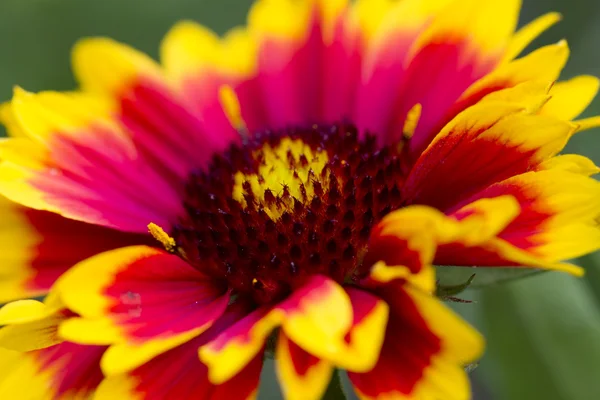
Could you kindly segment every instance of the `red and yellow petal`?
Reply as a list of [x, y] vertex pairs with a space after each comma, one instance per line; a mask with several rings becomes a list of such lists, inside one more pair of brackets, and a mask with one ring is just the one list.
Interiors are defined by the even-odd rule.
[[[318, 120], [320, 101], [313, 101], [321, 97], [320, 77], [322, 72], [320, 63], [313, 62], [315, 54], [321, 53], [325, 46], [323, 35], [324, 22], [321, 13], [327, 9], [329, 13], [339, 10], [339, 1], [332, 2], [305, 0], [298, 1], [282, 0], [261, 0], [254, 3], [248, 15], [248, 25], [247, 30], [256, 43], [256, 74], [236, 85], [235, 90], [240, 100], [242, 117], [250, 132], [265, 129], [276, 129], [293, 124], [302, 124]], [[302, 79], [310, 75], [311, 79]], [[330, 18], [336, 19], [333, 14]]]
[[42, 303], [35, 300], [22, 300], [7, 304], [0, 311], [0, 325], [5, 325], [0, 331], [0, 398], [57, 399], [88, 399], [102, 379], [100, 368], [100, 359], [106, 348], [101, 346], [86, 346], [63, 341], [58, 332], [59, 325], [74, 314], [65, 309], [56, 292], [52, 291]]
[[180, 399], [254, 399], [257, 391], [262, 364], [263, 354], [259, 353], [252, 357], [248, 362], [237, 374], [226, 381], [215, 385], [209, 378], [209, 369], [198, 357], [198, 348], [217, 335], [223, 330], [239, 319], [248, 311], [246, 304], [234, 303], [223, 316], [210, 328], [199, 336], [181, 345], [163, 353], [144, 364], [128, 372], [107, 377], [100, 385], [95, 398], [100, 399], [126, 398], [131, 399], [163, 399], [167, 398]]
[[439, 13], [433, 23], [427, 29], [419, 40], [416, 48], [422, 48], [425, 44], [440, 40], [467, 40], [471, 41], [470, 45], [474, 47], [473, 51], [478, 52], [480, 57], [490, 57], [504, 52], [507, 43], [513, 35], [518, 21], [521, 4], [520, 0], [502, 1], [493, 0], [483, 4], [474, 0], [456, 0], [447, 4], [446, 8]]
[[[370, 292], [347, 286], [346, 291], [352, 304], [353, 310], [353, 318], [352, 325], [345, 338], [348, 346], [340, 356], [328, 358], [332, 361], [339, 367], [347, 370], [359, 372], [369, 370], [376, 364], [384, 340], [385, 330], [388, 320], [389, 305], [383, 300]], [[322, 357], [326, 357], [326, 355], [316, 354]]]
[[[322, 58], [317, 87], [312, 86], [313, 93], [318, 90], [320, 98], [320, 105], [311, 111], [322, 121], [336, 121], [354, 112], [356, 93], [362, 67], [361, 62], [364, 58], [364, 50], [369, 40], [369, 34], [364, 29], [368, 23], [376, 27], [381, 16], [381, 10], [377, 11], [378, 7], [387, 8], [387, 1], [370, 1], [367, 6], [371, 12], [364, 12], [358, 11], [364, 1], [335, 0], [337, 1], [317, 0], [321, 15], [320, 26], [323, 45], [321, 49]], [[311, 92], [306, 94], [311, 97]]]
[[3, 217], [0, 227], [0, 237], [4, 246], [0, 258], [0, 303], [17, 299], [43, 295], [47, 293], [59, 276], [78, 262], [98, 253], [127, 245], [145, 241], [145, 237], [119, 232], [114, 230], [67, 219], [56, 214], [26, 208], [0, 197], [0, 213]]
[[292, 400], [301, 400], [320, 399], [325, 391], [332, 377], [334, 369], [332, 364], [328, 361], [320, 359], [309, 353], [304, 350], [285, 336], [284, 332], [280, 332], [277, 339], [276, 356], [276, 370], [279, 382], [285, 399]]
[[[414, 135], [408, 150], [416, 156], [429, 143], [442, 123], [489, 93], [533, 79], [545, 79], [538, 74], [531, 76], [541, 62], [553, 64], [548, 76], [557, 76], [569, 51], [563, 43], [514, 62], [506, 62], [514, 57], [534, 38], [560, 18], [558, 14], [548, 14], [513, 35], [521, 3], [516, 0], [509, 3], [491, 0], [483, 5], [473, 0], [406, 1], [393, 3], [384, 1], [349, 3], [343, 0], [332, 2], [317, 0], [294, 1], [286, 0], [262, 0], [255, 3], [249, 14], [247, 29], [235, 29], [221, 41], [211, 32], [188, 21], [176, 26], [163, 43], [163, 57], [167, 70], [192, 106], [210, 112], [206, 117], [219, 119], [213, 125], [227, 125], [225, 114], [217, 104], [224, 85], [233, 88], [240, 102], [241, 119], [250, 131], [350, 117], [360, 128], [378, 132], [389, 142], [402, 137], [409, 113], [418, 104], [421, 110], [420, 118], [411, 131]], [[234, 66], [231, 59], [243, 60]], [[443, 87], [444, 96], [438, 95]], [[318, 57], [322, 62], [313, 62]]]
[[377, 298], [365, 292], [342, 287], [330, 279], [320, 276], [312, 277], [303, 287], [294, 291], [290, 297], [274, 308], [285, 315], [281, 327], [286, 336], [296, 344], [313, 355], [329, 361], [342, 368], [358, 371], [368, 370], [375, 364], [387, 318], [387, 306]]
[[[554, 75], [544, 76], [535, 74], [536, 69], [529, 75], [524, 75], [517, 79], [506, 79], [506, 85], [494, 84], [478, 93], [474, 98], [469, 100], [465, 103], [457, 103], [457, 110], [475, 101], [479, 102], [492, 101], [507, 101], [525, 106], [529, 113], [545, 115], [565, 121], [573, 120], [585, 110], [596, 96], [599, 86], [599, 81], [596, 77], [585, 75], [577, 76], [567, 81], [554, 82], [553, 78], [558, 76], [558, 70]], [[585, 118], [587, 119], [572, 121], [577, 132], [592, 128], [598, 125], [597, 117]], [[554, 46], [560, 51], [561, 42]], [[548, 55], [553, 55], [552, 51], [547, 51]], [[560, 64], [564, 64], [565, 58]]]
[[410, 206], [389, 214], [374, 229], [372, 254], [366, 259], [376, 260], [363, 284], [376, 287], [388, 282], [402, 280], [426, 292], [432, 293], [434, 285], [433, 273], [422, 267], [416, 274], [408, 267], [419, 256], [427, 255], [423, 260], [430, 260], [431, 256], [435, 265], [448, 265], [489, 267], [500, 266], [526, 266], [565, 271], [577, 275], [582, 275], [582, 268], [560, 261], [593, 251], [600, 246], [598, 227], [594, 221], [599, 214], [598, 203], [590, 199], [599, 197], [598, 183], [586, 176], [558, 170], [524, 174], [491, 186], [461, 208], [447, 215], [435, 209], [423, 206]]
[[575, 173], [557, 168], [542, 171], [526, 173], [492, 185], [474, 196], [474, 198], [493, 198], [497, 196], [513, 196], [520, 205], [520, 213], [498, 233], [497, 237], [479, 249], [467, 248], [460, 250], [455, 246], [441, 247], [436, 258], [436, 262], [449, 265], [486, 265], [493, 266], [526, 265], [563, 270], [579, 275], [583, 272], [579, 267], [558, 262], [580, 256], [596, 250], [600, 247], [600, 230], [597, 225], [597, 219], [600, 214], [600, 207], [596, 200], [600, 195], [600, 183], [580, 173]]
[[[600, 212], [600, 204], [594, 200], [600, 196], [600, 184], [596, 180], [583, 175], [560, 170], [545, 170], [547, 171], [530, 172], [510, 178], [492, 185], [476, 195], [477, 198], [486, 198], [498, 195], [510, 195], [517, 199], [521, 206], [521, 212], [512, 223], [524, 227], [526, 222], [531, 224], [532, 231], [539, 230], [532, 227], [545, 228], [560, 227], [568, 224], [581, 222], [593, 225]], [[506, 230], [513, 227], [509, 224], [502, 234], [507, 234]]]
[[[169, 176], [186, 177], [193, 169], [201, 166], [212, 154], [215, 149], [225, 147], [232, 138], [218, 135], [207, 135], [200, 117], [185, 105], [180, 98], [171, 88], [171, 83], [160, 66], [144, 54], [130, 47], [105, 38], [93, 38], [80, 41], [73, 51], [73, 70], [84, 91], [99, 94], [111, 100], [115, 109], [114, 118], [127, 128], [127, 133], [153, 167]], [[169, 71], [173, 69], [173, 61], [169, 58], [166, 67]], [[174, 57], [181, 57], [181, 52], [176, 49]]]
[[[144, 233], [149, 220], [167, 226], [169, 217], [177, 214], [181, 206], [176, 188], [149, 165], [148, 161], [140, 157], [132, 141], [112, 117], [114, 107], [109, 100], [89, 94], [44, 92], [39, 94], [30, 94], [18, 89], [10, 105], [10, 112], [27, 136], [7, 139], [2, 146], [3, 161], [0, 165], [0, 192], [10, 199], [31, 208], [55, 212], [70, 218], [127, 231]], [[158, 197], [147, 194], [156, 192], [158, 187], [162, 195]]]
[[262, 353], [267, 338], [275, 327], [281, 323], [281, 313], [270, 312], [269, 308], [263, 307], [252, 312], [232, 325], [206, 344], [200, 347], [198, 351], [200, 360], [208, 367], [208, 380], [215, 384], [222, 384], [238, 374], [253, 359]]
[[440, 218], [436, 210], [423, 207], [412, 207], [390, 213], [374, 227], [370, 235], [368, 252], [365, 258], [364, 266], [369, 269], [369, 278], [379, 282], [386, 282], [396, 279], [408, 279], [425, 291], [433, 291], [435, 287], [434, 272], [430, 265], [435, 254], [436, 246], [436, 236], [431, 233], [433, 229], [440, 230], [445, 228], [439, 226]]
[[447, 116], [449, 120], [462, 111], [475, 104], [488, 95], [497, 91], [514, 87], [520, 84], [533, 81], [540, 82], [544, 85], [550, 84], [557, 80], [569, 56], [569, 49], [565, 40], [555, 44], [542, 47], [519, 59], [501, 65], [493, 71], [472, 84], [460, 97]]
[[[166, 173], [173, 174], [179, 177], [186, 177], [193, 168], [201, 167], [212, 154], [215, 149], [226, 147], [233, 138], [222, 133], [210, 135], [206, 134], [205, 125], [194, 111], [186, 106], [178, 94], [174, 92], [169, 81], [161, 67], [148, 56], [126, 45], [104, 38], [93, 38], [80, 41], [73, 50], [73, 70], [84, 91], [97, 93], [111, 100], [116, 110], [114, 117], [126, 127], [129, 135], [155, 168], [167, 168]], [[170, 57], [165, 67], [170, 71], [174, 68]], [[182, 56], [176, 50], [174, 57]]]
[[182, 205], [180, 199], [184, 181], [192, 171], [205, 166], [214, 153], [240, 139], [235, 132], [225, 136], [224, 131], [207, 132], [202, 116], [182, 100], [165, 77], [160, 67], [148, 57], [126, 46], [110, 40], [95, 38], [81, 41], [74, 50], [74, 69], [84, 92], [66, 93], [47, 92], [33, 95], [17, 90], [11, 103], [3, 107], [2, 116], [12, 132], [22, 132], [18, 137], [8, 139], [0, 148], [4, 161], [0, 167], [0, 191], [8, 197], [29, 207], [56, 212], [70, 218], [127, 231], [144, 232], [149, 221], [167, 227], [180, 214]]
[[368, 293], [346, 290], [330, 279], [320, 276], [314, 276], [308, 280], [306, 284], [292, 293], [288, 298], [273, 308], [260, 308], [239, 321], [199, 350], [200, 359], [208, 365], [210, 381], [218, 384], [226, 381], [236, 374], [257, 354], [261, 351], [267, 338], [275, 328], [279, 326], [288, 339], [308, 353], [341, 367], [359, 371], [368, 370], [375, 363], [379, 349], [387, 316], [387, 308], [383, 302]]
[[118, 373], [135, 367], [162, 352], [189, 340], [207, 329], [224, 311], [230, 298], [222, 283], [216, 282], [199, 272], [177, 256], [153, 248], [142, 246], [133, 246], [100, 254], [80, 263], [64, 275], [57, 284], [58, 292], [67, 307], [81, 316], [62, 323], [60, 334], [67, 339], [82, 343], [111, 345], [102, 362], [103, 369], [108, 374]]
[[349, 297], [344, 289], [334, 281], [324, 276], [314, 276], [303, 286], [295, 291], [284, 301], [277, 306], [275, 310], [285, 316], [282, 325], [282, 329], [290, 339], [306, 350], [313, 354], [323, 356], [328, 353], [332, 355], [341, 355], [345, 347], [344, 338], [352, 325], [353, 315], [352, 305]]
[[[310, 30], [316, 27], [319, 31], [323, 44], [328, 45], [333, 41], [336, 33], [347, 14], [350, 4], [349, 0], [303, 0], [297, 1], [291, 0], [258, 0], [253, 5], [248, 14], [248, 30], [260, 47], [268, 43], [289, 41], [290, 43], [299, 44], [310, 35]], [[284, 61], [283, 58], [276, 61]]]
[[400, 279], [408, 281], [412, 285], [431, 294], [435, 288], [434, 269], [430, 266], [437, 256], [438, 246], [453, 244], [466, 247], [477, 246], [496, 236], [503, 229], [517, 216], [519, 209], [517, 202], [509, 196], [492, 199], [484, 199], [471, 204], [459, 215], [460, 220], [448, 217], [438, 210], [425, 206], [409, 206], [391, 213], [384, 217], [382, 221], [374, 227], [370, 238], [369, 251], [365, 259], [366, 266], [370, 267], [369, 274], [364, 283], [368, 286], [381, 284]]
[[[232, 377], [263, 348], [266, 339], [275, 327], [281, 326], [287, 336], [306, 351], [324, 358], [343, 358], [343, 352], [349, 348], [344, 338], [353, 324], [353, 311], [351, 301], [345, 290], [335, 282], [323, 276], [313, 276], [303, 286], [296, 290], [285, 300], [271, 309], [263, 307], [255, 311], [235, 324], [199, 350], [201, 360], [209, 366], [209, 377], [212, 382], [221, 383]], [[361, 366], [370, 360], [353, 360]]]
[[167, 77], [181, 96], [183, 102], [201, 118], [208, 134], [215, 137], [237, 139], [238, 133], [236, 129], [242, 128], [242, 120], [233, 125], [222, 103], [222, 90], [224, 86], [234, 85], [242, 79], [246, 79], [253, 74], [256, 67], [256, 44], [247, 31], [240, 29], [234, 29], [221, 39], [213, 32], [202, 26], [190, 21], [184, 21], [175, 25], [166, 36], [161, 45], [161, 59]]
[[[239, 141], [241, 137], [230, 130], [216, 132], [219, 127], [207, 128], [212, 121], [204, 121], [199, 113], [188, 105], [171, 89], [162, 84], [150, 81], [140, 81], [116, 100], [119, 107], [117, 118], [126, 129], [141, 154], [151, 167], [165, 177], [181, 185], [192, 171], [205, 167], [215, 153], [223, 150], [231, 144]], [[181, 193], [180, 186], [176, 188]]]
[[251, 41], [249, 35], [244, 35], [241, 30], [233, 30], [222, 39], [207, 28], [191, 21], [182, 21], [175, 25], [166, 36], [161, 45], [161, 61], [167, 76], [183, 90], [186, 79], [206, 73], [216, 73], [221, 74], [226, 78], [238, 78], [248, 76], [254, 72], [255, 65], [253, 48], [255, 44]]
[[64, 342], [53, 346], [39, 350], [24, 353], [0, 348], [0, 398], [13, 399], [11, 398], [61, 400], [84, 400], [90, 398], [102, 380], [103, 376], [98, 363], [106, 347], [98, 346], [85, 346], [67, 342]]
[[399, 98], [402, 104], [395, 109], [396, 119], [390, 129], [388, 140], [401, 140], [406, 116], [415, 104], [421, 104], [422, 110], [419, 122], [408, 146], [408, 151], [412, 159], [423, 150], [436, 134], [438, 127], [454, 103], [473, 82], [491, 72], [501, 59], [505, 48], [516, 26], [521, 5], [519, 0], [503, 1], [490, 1], [483, 3], [471, 0], [458, 0], [449, 3], [422, 33], [410, 50], [410, 63]]
[[373, 369], [365, 373], [349, 373], [350, 378], [360, 398], [371, 399], [397, 398], [402, 399], [468, 399], [470, 395], [469, 383], [464, 369], [465, 365], [476, 360], [483, 352], [483, 340], [481, 336], [432, 295], [395, 280], [379, 292], [390, 306], [390, 317], [387, 327], [385, 339], [378, 362]]
[[162, 75], [160, 67], [150, 57], [127, 46], [105, 38], [89, 38], [81, 41], [74, 47], [72, 57], [72, 67], [75, 75], [83, 90], [113, 97], [117, 96], [141, 78], [160, 80]]
[[[358, 1], [352, 10], [360, 28], [359, 36], [362, 40], [364, 48], [359, 48], [361, 57], [360, 76], [357, 76], [358, 86], [355, 93], [350, 93], [356, 97], [352, 110], [354, 116], [353, 120], [360, 129], [367, 129], [373, 132], [384, 133], [389, 129], [390, 122], [398, 111], [396, 105], [406, 93], [400, 92], [406, 84], [407, 69], [410, 69], [408, 54], [411, 47], [422, 32], [450, 2], [449, 0], [426, 1], [410, 0], [401, 2], [379, 1]], [[409, 108], [419, 100], [415, 100], [410, 104], [403, 105]], [[338, 119], [349, 111], [333, 116]]]
[[242, 118], [250, 132], [268, 128], [274, 129], [295, 124], [309, 124], [315, 121], [335, 121], [352, 114], [355, 108], [356, 84], [359, 80], [364, 46], [379, 26], [388, 5], [383, 2], [358, 2], [352, 4], [346, 0], [327, 1], [323, 0], [262, 0], [255, 3], [249, 12], [247, 32], [256, 44], [255, 73], [234, 85], [236, 93], [240, 101]]
[[366, 287], [376, 287], [395, 280], [403, 280], [407, 281], [412, 285], [428, 293], [434, 293], [436, 284], [435, 275], [435, 269], [432, 265], [424, 266], [418, 273], [413, 274], [409, 268], [403, 265], [388, 265], [383, 261], [377, 261], [370, 269], [368, 277], [361, 283]]
[[106, 378], [100, 385], [94, 398], [99, 400], [121, 398], [140, 400], [169, 398], [185, 400], [200, 399], [233, 399], [248, 400], [256, 398], [262, 362], [262, 355], [256, 357], [237, 375], [226, 382], [219, 385], [212, 384], [207, 377], [207, 367], [201, 363], [197, 356], [195, 341], [191, 341], [160, 355], [142, 366], [125, 375], [117, 375]]
[[561, 151], [575, 130], [575, 125], [552, 117], [530, 114], [524, 106], [514, 103], [487, 101], [466, 110], [460, 114], [443, 129], [416, 162], [403, 187], [403, 193], [408, 203], [425, 204], [443, 210], [447, 210], [470, 197], [474, 193], [493, 183], [530, 170]]

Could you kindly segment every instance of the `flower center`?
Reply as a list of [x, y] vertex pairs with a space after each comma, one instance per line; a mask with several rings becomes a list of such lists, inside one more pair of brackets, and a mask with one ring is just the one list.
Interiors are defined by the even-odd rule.
[[379, 147], [371, 134], [361, 139], [353, 125], [339, 124], [326, 126], [299, 127], [256, 135], [243, 145], [235, 145], [222, 154], [214, 157], [209, 167], [192, 175], [186, 189], [185, 207], [187, 214], [174, 229], [173, 235], [178, 247], [193, 266], [215, 277], [225, 279], [235, 294], [249, 296], [259, 303], [267, 303], [279, 300], [314, 274], [326, 275], [339, 282], [349, 281], [364, 271], [362, 261], [367, 248], [371, 227], [386, 214], [401, 205], [402, 176], [399, 157], [393, 147]]

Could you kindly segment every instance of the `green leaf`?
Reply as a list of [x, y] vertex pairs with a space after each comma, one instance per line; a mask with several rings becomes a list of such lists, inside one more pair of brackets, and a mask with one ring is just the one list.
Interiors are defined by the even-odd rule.
[[346, 391], [341, 381], [341, 375], [340, 371], [336, 369], [333, 374], [332, 378], [328, 386], [326, 391], [323, 396], [322, 400], [345, 400], [349, 397], [346, 396]]
[[[546, 271], [533, 268], [515, 267], [468, 267], [446, 266], [436, 266], [436, 275], [438, 282], [438, 286], [448, 288], [458, 288], [462, 287], [463, 290], [467, 288], [480, 288], [488, 286], [501, 284], [537, 275]], [[460, 292], [448, 295], [454, 295]]]
[[[275, 361], [272, 359], [265, 359], [261, 373], [261, 379], [258, 397], [259, 400], [279, 400], [283, 399], [275, 370]], [[354, 393], [345, 371], [335, 370], [330, 383], [326, 391], [323, 396], [323, 400], [358, 400]]]
[[469, 287], [472, 283], [476, 275], [472, 274], [467, 280], [461, 283], [451, 285], [443, 284], [438, 280], [436, 290], [436, 296], [444, 299], [453, 297], [461, 293]]
[[338, 374], [341, 385], [344, 393], [346, 397], [346, 400], [359, 400], [357, 395], [356, 395], [352, 384], [347, 374], [347, 372], [342, 370], [338, 370]]
[[466, 366], [465, 367], [465, 371], [470, 374], [471, 373], [479, 367], [479, 363], [478, 361], [476, 362], [471, 363]]
[[275, 370], [275, 363], [273, 359], [266, 358], [263, 364], [263, 368], [261, 372], [261, 376], [258, 394], [257, 398], [260, 400], [280, 400], [283, 398], [277, 378]]
[[31, 91], [54, 89], [71, 89], [74, 85], [70, 64], [70, 52], [73, 45], [78, 39], [88, 36], [107, 36], [134, 46], [157, 57], [160, 40], [172, 25], [182, 19], [194, 19], [221, 33], [237, 24], [243, 23], [252, 0], [86, 0], [3, 0], [0, 16], [0, 52], [6, 56], [0, 66], [0, 101], [11, 98], [13, 86], [17, 84]]
[[525, 400], [538, 399], [551, 400], [600, 399], [600, 380], [597, 375], [600, 361], [600, 311], [597, 300], [589, 284], [599, 285], [600, 282], [590, 282], [559, 273], [549, 273], [527, 280], [519, 281], [512, 284], [492, 288], [482, 291], [479, 301], [482, 325], [486, 334], [488, 345], [487, 355], [479, 371], [483, 372], [494, 388], [498, 399]]

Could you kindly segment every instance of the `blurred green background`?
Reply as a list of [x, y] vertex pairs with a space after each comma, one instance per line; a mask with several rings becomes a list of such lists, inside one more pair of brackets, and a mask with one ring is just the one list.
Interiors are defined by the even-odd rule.
[[[476, 400], [600, 400], [600, 255], [596, 254], [579, 261], [587, 268], [587, 278], [579, 279], [556, 273], [548, 273], [476, 291], [472, 290], [465, 295], [477, 303], [456, 305], [457, 309], [486, 334], [488, 342], [487, 354], [473, 374]], [[244, 21], [250, 0], [0, 0], [0, 100], [10, 99], [13, 84], [32, 91], [47, 89], [72, 89], [74, 84], [69, 67], [70, 46], [81, 36], [105, 35], [130, 44], [155, 56], [162, 36], [174, 22], [182, 18], [198, 20], [220, 33]], [[572, 51], [571, 59], [562, 78], [584, 73], [600, 76], [600, 3], [596, 0], [525, 0], [521, 20], [523, 24], [543, 13], [554, 10], [564, 14], [564, 21], [537, 40], [535, 46], [567, 38]], [[600, 130], [581, 133], [574, 138], [567, 151], [585, 154], [600, 164]], [[271, 373], [266, 370], [261, 395], [265, 400], [278, 398]], [[600, 113], [600, 98], [593, 103], [587, 113]]]

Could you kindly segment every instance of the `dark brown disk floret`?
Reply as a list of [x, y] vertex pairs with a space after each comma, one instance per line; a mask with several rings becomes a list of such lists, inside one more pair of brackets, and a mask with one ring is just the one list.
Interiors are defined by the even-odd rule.
[[[360, 268], [372, 226], [386, 214], [400, 206], [402, 178], [398, 154], [393, 147], [381, 147], [371, 135], [360, 136], [353, 125], [338, 124], [331, 126], [314, 126], [257, 134], [242, 145], [234, 145], [222, 154], [215, 156], [207, 169], [192, 175], [186, 188], [185, 208], [188, 214], [180, 220], [172, 234], [182, 252], [191, 264], [213, 276], [224, 279], [235, 293], [252, 296], [259, 304], [278, 300], [303, 283], [307, 276], [318, 274], [326, 275], [339, 282], [350, 280]], [[286, 181], [273, 183], [280, 176], [285, 176]], [[288, 168], [278, 172], [277, 168]]]

